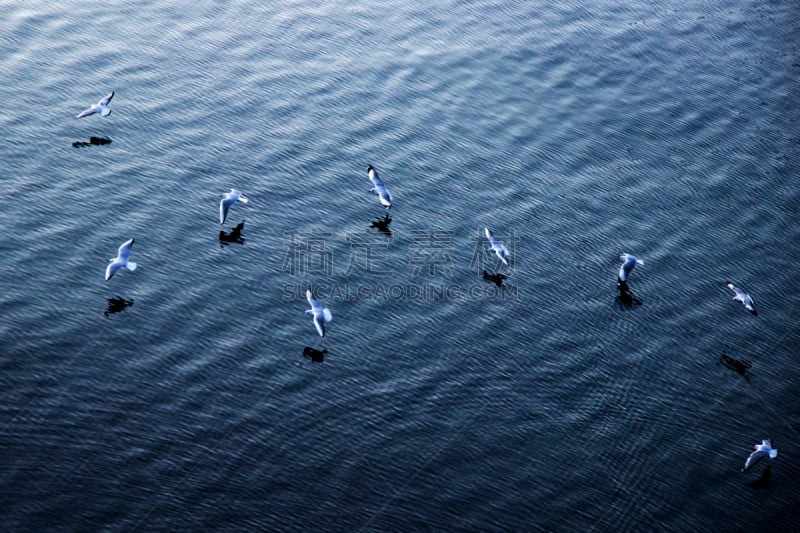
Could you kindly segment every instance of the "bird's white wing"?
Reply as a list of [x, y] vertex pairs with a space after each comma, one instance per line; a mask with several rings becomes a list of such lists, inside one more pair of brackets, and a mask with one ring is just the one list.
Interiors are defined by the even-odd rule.
[[231, 203], [227, 196], [220, 201], [219, 209], [219, 213], [220, 223], [224, 223], [225, 219], [226, 219], [229, 207]]
[[127, 261], [130, 254], [131, 248], [134, 242], [134, 239], [130, 239], [121, 245], [118, 250], [118, 259], [125, 261]]
[[324, 317], [322, 313], [315, 313], [313, 318], [314, 324], [320, 336], [324, 337], [325, 333], [324, 328]]
[[112, 261], [107, 267], [105, 275], [105, 280], [108, 281], [116, 272], [123, 264], [117, 261]]
[[756, 450], [751, 453], [748, 457], [742, 470], [745, 471], [750, 468], [763, 458], [768, 455], [766, 451]]
[[97, 108], [94, 106], [92, 106], [87, 109], [81, 112], [81, 113], [77, 115], [77, 118], [83, 118], [97, 112]]

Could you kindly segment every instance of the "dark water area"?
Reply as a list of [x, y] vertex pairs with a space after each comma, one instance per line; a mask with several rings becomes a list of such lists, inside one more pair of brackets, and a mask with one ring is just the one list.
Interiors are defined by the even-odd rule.
[[[543, 2], [295, 2], [271, 5], [244, 0], [229, 2], [26, 2], [0, 7], [1, 136], [0, 283], [0, 523], [3, 531], [793, 531], [800, 522], [799, 272], [800, 8], [796, 2], [547, 3]], [[136, 268], [103, 280], [108, 260], [131, 237]], [[321, 339], [306, 311], [308, 287], [334, 316]], [[740, 472], [753, 445], [769, 437], [780, 456]], [[393, 196], [388, 211], [371, 192], [366, 167], [373, 164]], [[622, 252], [640, 257], [623, 294], [616, 285]], [[511, 252], [507, 266], [488, 250], [483, 228], [490, 228]], [[219, 224], [219, 198], [234, 187], [246, 195]], [[110, 115], [74, 118], [113, 89]], [[727, 280], [754, 297], [757, 317], [733, 299]]]

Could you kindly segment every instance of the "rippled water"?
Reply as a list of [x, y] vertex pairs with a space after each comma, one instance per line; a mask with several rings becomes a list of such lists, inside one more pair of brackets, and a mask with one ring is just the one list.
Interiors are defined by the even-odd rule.
[[[470, 530], [474, 531], [791, 530], [798, 524], [798, 308], [798, 91], [800, 27], [796, 2], [564, 3], [500, 1], [398, 2], [96, 2], [22, 2], [0, 8], [2, 169], [0, 224], [0, 517], [4, 531], [82, 530]], [[779, 451], [770, 489], [751, 488], [766, 466], [739, 473], [751, 445], [770, 435]], [[513, 255], [502, 290], [481, 278], [480, 271], [497, 267], [479, 236], [486, 225], [505, 241]], [[375, 165], [394, 196], [390, 240], [368, 225], [386, 212], [368, 191], [367, 164]], [[234, 186], [251, 199], [233, 206], [223, 230], [244, 220], [244, 244], [219, 244], [218, 196]], [[614, 284], [621, 251], [644, 258], [629, 282], [641, 305], [620, 304]], [[315, 334], [303, 294], [310, 283], [335, 316], [324, 342]], [[139, 269], [102, 281], [107, 258], [131, 236]], [[723, 285], [729, 278], [754, 296], [760, 315], [750, 316]], [[73, 118], [113, 89], [110, 117]], [[721, 352], [753, 362], [748, 382], [719, 362]], [[328, 350], [321, 365], [303, 357], [305, 347]], [[112, 139], [106, 146], [72, 147], [92, 136]], [[113, 296], [134, 303], [120, 312], [108, 313]]]

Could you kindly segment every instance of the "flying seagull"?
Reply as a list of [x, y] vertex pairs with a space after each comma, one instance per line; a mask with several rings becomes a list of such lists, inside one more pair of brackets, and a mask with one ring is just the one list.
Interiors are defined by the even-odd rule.
[[757, 311], [756, 311], [752, 297], [735, 286], [728, 280], [725, 285], [735, 293], [733, 300], [741, 302], [747, 310], [751, 312], [753, 315], [757, 315]]
[[238, 200], [248, 204], [249, 200], [238, 190], [232, 188], [230, 192], [225, 194], [220, 202], [219, 211], [220, 223], [223, 224], [227, 216], [229, 208]]
[[314, 298], [310, 289], [307, 292], [307, 299], [312, 308], [305, 312], [312, 315], [314, 324], [320, 336], [324, 338], [325, 334], [325, 322], [330, 322], [332, 319], [331, 311], [327, 308], [323, 308], [319, 302]]
[[77, 118], [83, 118], [93, 114], [98, 113], [102, 116], [107, 116], [112, 112], [108, 106], [115, 93], [113, 91], [108, 95], [102, 99], [96, 104], [90, 107], [77, 115]]
[[765, 457], [774, 458], [778, 456], [778, 450], [771, 447], [771, 439], [767, 439], [762, 441], [761, 444], [754, 445], [754, 451], [750, 453], [741, 471], [743, 472], [747, 470], [759, 461]]
[[509, 253], [505, 246], [498, 240], [493, 235], [488, 228], [485, 228], [485, 237], [489, 240], [490, 244], [490, 251], [494, 251], [497, 256], [504, 264], [508, 265], [508, 261]]
[[644, 264], [643, 260], [638, 259], [632, 255], [624, 253], [619, 257], [624, 261], [620, 268], [618, 276], [618, 280], [623, 283], [627, 282], [627, 279], [631, 272], [637, 264]]
[[391, 208], [391, 201], [392, 203], [391, 195], [378, 175], [376, 170], [370, 164], [367, 168], [369, 178], [374, 186], [370, 191], [378, 195], [381, 203], [386, 209]]
[[108, 281], [120, 268], [125, 267], [131, 271], [135, 271], [137, 267], [136, 263], [132, 261], [129, 261], [129, 257], [132, 245], [134, 244], [134, 239], [132, 238], [119, 246], [117, 257], [109, 259], [110, 263], [107, 267], [105, 276], [105, 280]]

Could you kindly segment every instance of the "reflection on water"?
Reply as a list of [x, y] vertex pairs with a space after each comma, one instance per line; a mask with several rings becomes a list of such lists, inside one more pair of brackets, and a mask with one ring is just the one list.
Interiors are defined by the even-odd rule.
[[118, 313], [122, 311], [128, 307], [130, 307], [134, 304], [134, 300], [127, 300], [123, 298], [119, 297], [113, 297], [108, 299], [107, 304], [107, 308], [104, 314], [107, 318], [110, 314]]
[[630, 289], [628, 284], [624, 281], [618, 281], [618, 286], [619, 294], [617, 298], [617, 302], [621, 305], [625, 307], [631, 308], [642, 304], [642, 300], [634, 296]]
[[749, 486], [755, 488], [769, 488], [773, 486], [772, 473], [772, 465], [767, 465], [759, 478], [751, 481], [746, 484]]
[[746, 360], [737, 360], [729, 356], [724, 351], [719, 360], [729, 369], [733, 370], [748, 381], [751, 379], [748, 371], [752, 366], [751, 362]]
[[78, 148], [86, 147], [94, 145], [106, 145], [111, 143], [112, 141], [111, 139], [103, 137], [97, 137], [91, 136], [88, 142], [82, 141], [76, 141], [72, 143], [72, 146]]
[[387, 213], [384, 217], [372, 221], [369, 227], [372, 228], [377, 228], [379, 232], [389, 236], [393, 235], [388, 226], [391, 223], [392, 219]]
[[482, 275], [483, 279], [494, 283], [498, 288], [502, 287], [503, 281], [509, 277], [505, 275], [500, 273], [489, 274], [486, 270], [483, 270]]
[[305, 347], [303, 350], [303, 356], [309, 359], [315, 363], [322, 363], [324, 360], [324, 356], [328, 353], [326, 349], [318, 350], [311, 347]]
[[244, 220], [228, 233], [221, 230], [219, 233], [219, 240], [221, 244], [226, 245], [232, 243], [244, 244], [244, 238], [240, 235], [244, 227]]

